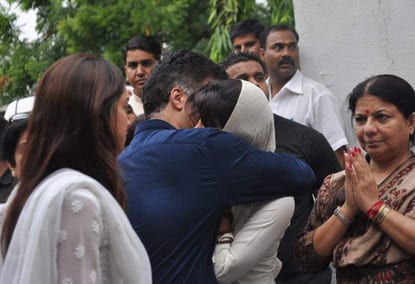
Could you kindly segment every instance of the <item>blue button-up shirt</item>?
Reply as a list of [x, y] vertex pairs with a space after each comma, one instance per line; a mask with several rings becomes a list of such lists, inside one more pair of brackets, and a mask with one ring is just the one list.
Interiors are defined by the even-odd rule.
[[213, 128], [195, 129], [176, 129], [167, 122], [160, 120], [151, 120], [140, 123], [137, 127], [135, 137], [119, 158], [127, 193], [127, 214], [133, 226], [146, 248], [151, 261], [154, 283], [216, 283], [212, 262], [212, 258], [219, 221], [225, 208], [238, 204], [268, 200], [290, 195], [295, 195], [314, 185], [315, 179], [313, 172], [307, 164], [292, 156], [261, 151], [256, 149], [228, 133]]

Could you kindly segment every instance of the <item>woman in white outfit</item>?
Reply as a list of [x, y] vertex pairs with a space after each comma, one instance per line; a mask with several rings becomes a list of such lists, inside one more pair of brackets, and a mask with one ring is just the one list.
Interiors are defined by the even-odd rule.
[[127, 117], [126, 110], [128, 95], [122, 74], [116, 66], [93, 54], [75, 54], [60, 59], [47, 69], [37, 86], [34, 107], [29, 119], [28, 136], [23, 155], [20, 182], [15, 188], [7, 201], [0, 209], [1, 231], [0, 283], [16, 284], [37, 283], [47, 284], [98, 283], [151, 283], [150, 263], [144, 247], [128, 221], [122, 208], [125, 199], [116, 159], [124, 146], [127, 128]]
[[[213, 258], [216, 275], [219, 283], [257, 283], [268, 284], [275, 283], [274, 279], [280, 271], [282, 265], [277, 256], [280, 241], [284, 234], [289, 224], [294, 211], [294, 197], [286, 197], [269, 202], [256, 203], [234, 206], [231, 210], [233, 218], [232, 223], [232, 229], [226, 227], [229, 222], [229, 214], [225, 214], [222, 220], [218, 235], [218, 241]], [[265, 96], [259, 88], [250, 82], [239, 80], [226, 80], [210, 83], [190, 99], [194, 112], [200, 115], [201, 123], [206, 127], [212, 127], [221, 128], [240, 137], [249, 143], [262, 150], [275, 151], [274, 118]]]

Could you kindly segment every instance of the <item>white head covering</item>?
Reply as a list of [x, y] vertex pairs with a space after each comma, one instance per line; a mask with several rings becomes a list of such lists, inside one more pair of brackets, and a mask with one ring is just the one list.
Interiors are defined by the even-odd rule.
[[[294, 199], [291, 197], [285, 197], [269, 202], [263, 202], [233, 206], [232, 211], [234, 217], [233, 224], [234, 244], [242, 239], [242, 243], [251, 243], [264, 226], [269, 227], [274, 221], [269, 218], [272, 214], [279, 226], [268, 232], [261, 231], [263, 241], [261, 245], [266, 246], [266, 252], [261, 256], [250, 270], [242, 276], [239, 276], [238, 283], [272, 283], [282, 267], [282, 263], [277, 257], [280, 241], [288, 225], [294, 211]], [[242, 81], [242, 88], [237, 102], [223, 130], [231, 133], [241, 138], [258, 149], [270, 151], [275, 151], [275, 134], [273, 114], [265, 95], [261, 89], [252, 83], [246, 81]], [[229, 251], [219, 248], [215, 251], [215, 269], [218, 271], [225, 271], [229, 274], [224, 274], [219, 278], [225, 282], [226, 277], [232, 277], [229, 267], [234, 264], [229, 262], [236, 261], [234, 255], [233, 250], [238, 250], [238, 245], [237, 248], [232, 247]], [[221, 259], [225, 259], [221, 264]]]
[[8, 121], [13, 115], [21, 113], [29, 113], [32, 111], [34, 103], [35, 97], [33, 96], [29, 96], [31, 97], [27, 97], [15, 100], [8, 104], [8, 105], [5, 112], [4, 117]]
[[241, 80], [242, 86], [238, 100], [232, 113], [224, 127], [223, 130], [233, 134], [241, 138], [246, 142], [261, 150], [275, 151], [275, 134], [273, 114], [268, 102], [262, 90], [254, 84], [247, 81]]

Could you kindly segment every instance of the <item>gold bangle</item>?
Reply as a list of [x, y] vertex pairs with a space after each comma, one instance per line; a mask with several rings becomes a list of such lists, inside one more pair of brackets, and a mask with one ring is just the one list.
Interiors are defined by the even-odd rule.
[[373, 218], [373, 221], [375, 224], [377, 219], [380, 215], [381, 217], [381, 214], [386, 206], [386, 204], [383, 204], [379, 209], [377, 213]]
[[391, 208], [389, 206], [385, 205], [379, 210], [379, 212], [375, 217], [373, 220], [373, 221], [376, 225], [380, 225], [384, 220], [386, 216], [391, 210]]

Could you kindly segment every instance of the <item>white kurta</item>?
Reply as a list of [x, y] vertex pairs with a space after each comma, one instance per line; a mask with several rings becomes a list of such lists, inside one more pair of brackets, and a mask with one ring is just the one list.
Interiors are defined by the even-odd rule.
[[127, 90], [129, 94], [129, 99], [128, 104], [132, 107], [133, 111], [136, 116], [141, 116], [139, 115], [144, 114], [143, 102], [142, 102], [141, 98], [134, 93], [134, 89], [130, 86], [127, 86]]
[[[281, 269], [281, 263], [277, 257], [280, 242], [289, 224], [294, 212], [295, 204], [293, 197], [285, 197], [272, 201], [242, 205], [231, 207], [234, 218], [233, 229], [234, 241], [230, 244], [216, 244], [213, 260], [216, 275], [219, 283], [257, 284], [272, 284]], [[240, 137], [248, 143], [262, 150], [275, 151], [275, 131], [273, 114], [263, 93], [256, 85], [242, 80], [242, 89], [234, 109], [225, 126], [224, 130]]]
[[[0, 257], [0, 283], [16, 284], [37, 283], [49, 284], [96, 283], [151, 283], [151, 269], [149, 259], [143, 245], [131, 226], [124, 212], [110, 193], [97, 181], [79, 172], [69, 169], [61, 169], [51, 174], [40, 183], [30, 196], [23, 209], [16, 225], [6, 258]], [[4, 221], [4, 213], [18, 188], [18, 184], [6, 203], [0, 209], [0, 220]]]
[[220, 283], [256, 284], [254, 283], [271, 284], [275, 283], [275, 279], [282, 267], [282, 263], [277, 257], [279, 245], [287, 227], [289, 226], [294, 210], [295, 205], [293, 197], [285, 197], [270, 202], [258, 203], [236, 206], [231, 209], [234, 215], [234, 241], [230, 244], [220, 244], [215, 247], [214, 260], [215, 272]]

